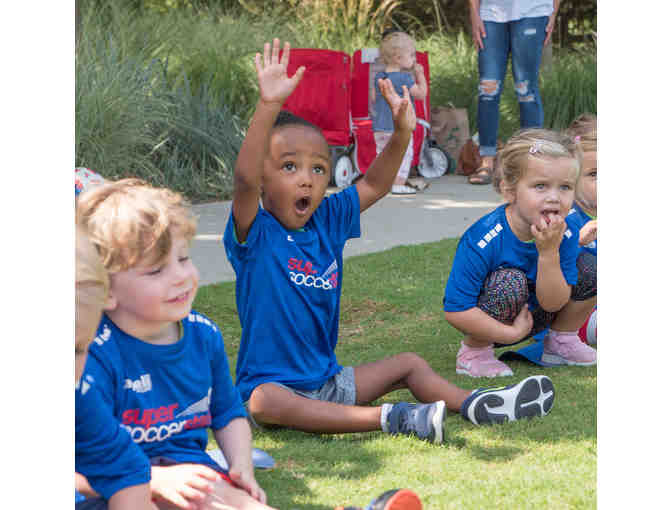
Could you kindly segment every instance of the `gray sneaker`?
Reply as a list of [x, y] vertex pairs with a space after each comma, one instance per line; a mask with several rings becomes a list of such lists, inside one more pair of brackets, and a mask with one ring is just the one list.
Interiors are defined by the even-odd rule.
[[394, 404], [387, 417], [388, 430], [390, 434], [395, 434], [414, 435], [421, 439], [427, 440], [438, 444], [443, 442], [443, 427], [446, 413], [444, 401], [438, 401], [431, 404], [415, 404], [403, 402]]

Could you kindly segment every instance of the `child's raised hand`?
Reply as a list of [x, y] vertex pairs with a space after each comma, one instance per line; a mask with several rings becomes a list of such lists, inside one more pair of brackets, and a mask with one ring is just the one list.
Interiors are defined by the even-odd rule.
[[586, 223], [580, 230], [579, 235], [579, 243], [582, 247], [597, 239], [597, 220], [591, 220]]
[[416, 63], [414, 66], [414, 73], [416, 77], [416, 81], [420, 80], [420, 76], [424, 76], [424, 68], [421, 63]]
[[564, 233], [566, 229], [566, 224], [562, 216], [555, 214], [550, 214], [547, 222], [542, 218], [539, 225], [531, 224], [531, 232], [535, 240], [536, 247], [539, 253], [550, 251], [558, 251], [562, 241]]
[[302, 65], [291, 78], [287, 74], [287, 67], [289, 62], [290, 52], [290, 46], [289, 42], [285, 42], [281, 59], [279, 56], [280, 51], [279, 44], [279, 40], [274, 38], [272, 48], [269, 43], [265, 43], [263, 59], [259, 52], [255, 56], [255, 64], [259, 85], [261, 101], [269, 103], [278, 103], [283, 104], [286, 99], [291, 95], [300, 81], [306, 68]]
[[395, 131], [414, 131], [416, 124], [416, 117], [414, 109], [411, 103], [411, 98], [407, 86], [402, 86], [404, 95], [400, 98], [389, 79], [378, 79], [378, 85], [384, 98], [390, 107], [394, 121]]

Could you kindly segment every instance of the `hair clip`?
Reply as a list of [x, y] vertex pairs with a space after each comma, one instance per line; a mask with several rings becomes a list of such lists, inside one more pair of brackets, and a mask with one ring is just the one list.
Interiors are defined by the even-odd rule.
[[540, 152], [541, 148], [542, 145], [540, 141], [536, 140], [530, 148], [529, 151], [530, 154], [534, 154]]
[[582, 136], [579, 135], [575, 136], [574, 141], [575, 143], [579, 143], [581, 141], [581, 137]]

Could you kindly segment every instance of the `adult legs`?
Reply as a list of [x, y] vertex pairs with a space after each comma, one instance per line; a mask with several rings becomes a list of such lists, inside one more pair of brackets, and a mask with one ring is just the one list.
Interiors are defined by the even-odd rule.
[[501, 92], [505, 77], [510, 49], [510, 42], [509, 23], [500, 23], [484, 21], [486, 36], [483, 40], [483, 49], [478, 51], [479, 79], [479, 87], [478, 112], [479, 152], [482, 158], [481, 166], [477, 172], [469, 181], [473, 184], [487, 184], [491, 182], [491, 171], [484, 171], [488, 168], [492, 169], [497, 146], [497, 141]]
[[520, 128], [537, 128], [543, 126], [544, 114], [538, 83], [538, 77], [541, 61], [544, 40], [546, 35], [545, 29], [549, 17], [533, 17], [510, 22], [512, 68], [515, 91], [518, 99], [520, 112]]

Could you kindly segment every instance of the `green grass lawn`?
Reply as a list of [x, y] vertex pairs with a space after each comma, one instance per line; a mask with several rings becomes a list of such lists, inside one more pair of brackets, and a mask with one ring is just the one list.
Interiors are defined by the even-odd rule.
[[[510, 364], [515, 374], [513, 378], [475, 379], [455, 374], [455, 359], [461, 335], [443, 319], [442, 296], [458, 240], [448, 239], [439, 242], [395, 248], [384, 252], [354, 257], [345, 261], [339, 345], [336, 353], [341, 365], [357, 365], [405, 351], [414, 351], [427, 360], [437, 372], [460, 387], [469, 388], [513, 382], [540, 372], [550, 376], [557, 391], [553, 411], [546, 418], [478, 428], [453, 413], [447, 417], [447, 440], [440, 447], [407, 437], [393, 437], [380, 433], [327, 436], [287, 431], [254, 431], [254, 445], [270, 453], [278, 463], [273, 470], [256, 472], [257, 479], [268, 494], [269, 504], [280, 509], [330, 509], [339, 504], [367, 505], [372, 497], [389, 488], [408, 487], [420, 494], [425, 510], [500, 508], [596, 508], [597, 462], [597, 368], [566, 367], [546, 369], [516, 362]], [[202, 287], [194, 307], [216, 321], [222, 330], [233, 374], [239, 344], [240, 326], [235, 305], [235, 288], [233, 282]], [[406, 390], [387, 395], [382, 401], [413, 400]]]

